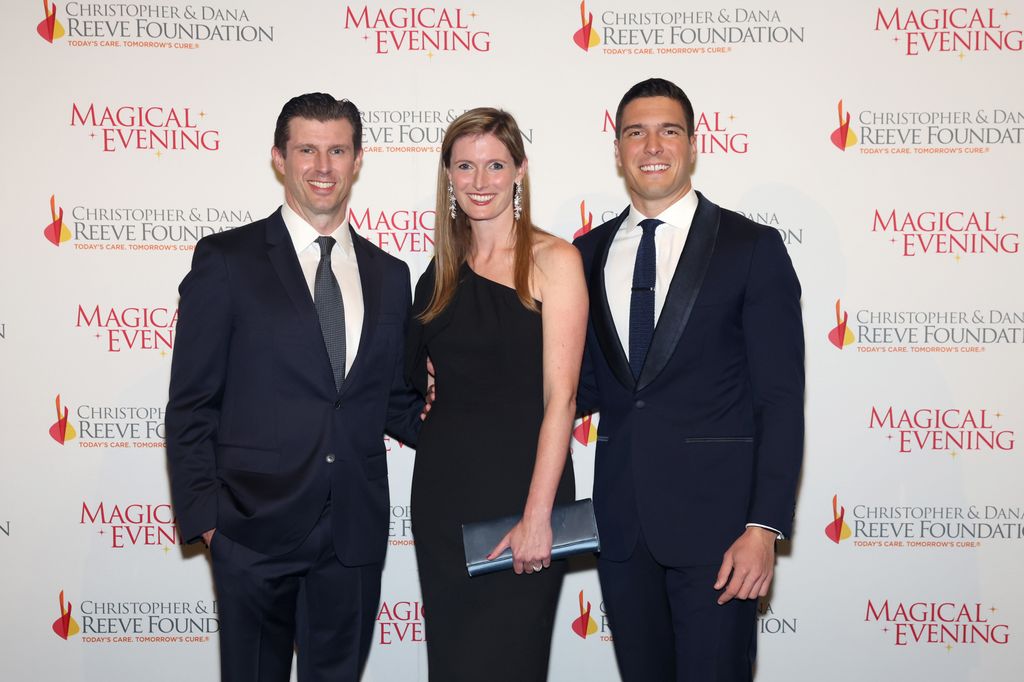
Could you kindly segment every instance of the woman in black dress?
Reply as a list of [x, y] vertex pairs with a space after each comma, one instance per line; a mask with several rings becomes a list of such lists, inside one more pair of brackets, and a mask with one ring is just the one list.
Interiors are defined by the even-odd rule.
[[[587, 297], [580, 256], [571, 245], [534, 227], [530, 220], [527, 165], [521, 132], [511, 115], [495, 109], [473, 109], [452, 122], [445, 135], [439, 167], [434, 259], [417, 284], [409, 342], [411, 380], [426, 391], [428, 356], [434, 368], [439, 392], [420, 435], [412, 486], [412, 520], [423, 599], [430, 679], [448, 682], [485, 679], [529, 682], [546, 678], [554, 615], [565, 567], [563, 562], [551, 562], [551, 508], [574, 499], [574, 479], [568, 451], [587, 316]], [[512, 547], [514, 569], [471, 578], [467, 574], [461, 535], [461, 524], [522, 514], [491, 556]]]

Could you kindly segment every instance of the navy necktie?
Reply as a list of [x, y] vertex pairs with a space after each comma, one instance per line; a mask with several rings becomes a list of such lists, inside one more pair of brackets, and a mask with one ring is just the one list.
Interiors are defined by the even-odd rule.
[[657, 268], [656, 255], [655, 234], [656, 228], [664, 222], [657, 219], [643, 219], [639, 224], [643, 231], [636, 257], [633, 275], [629, 323], [629, 364], [634, 377], [638, 379], [649, 349], [654, 330], [655, 290]]
[[330, 252], [336, 242], [333, 237], [321, 236], [317, 240], [321, 250], [321, 256], [314, 280], [314, 301], [319, 319], [323, 337], [333, 372], [336, 388], [340, 390], [345, 374], [346, 348], [344, 305], [339, 284], [332, 270]]

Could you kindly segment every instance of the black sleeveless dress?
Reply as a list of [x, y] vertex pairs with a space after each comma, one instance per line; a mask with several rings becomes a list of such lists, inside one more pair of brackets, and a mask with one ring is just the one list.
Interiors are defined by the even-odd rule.
[[[467, 575], [460, 524], [523, 513], [534, 466], [540, 425], [543, 417], [542, 332], [541, 315], [524, 308], [513, 289], [481, 277], [464, 264], [455, 297], [443, 314], [424, 326], [412, 319], [408, 345], [410, 377], [421, 389], [425, 388], [425, 361], [428, 354], [435, 368], [438, 396], [420, 433], [413, 478], [411, 500], [412, 525], [422, 591], [430, 680], [449, 682], [476, 680], [528, 682], [546, 680], [554, 616], [566, 565], [561, 560], [539, 573], [517, 575], [511, 570], [471, 578]], [[413, 315], [427, 307], [433, 290], [433, 262], [417, 284]], [[556, 496], [556, 504], [575, 499], [572, 460], [568, 456]]]

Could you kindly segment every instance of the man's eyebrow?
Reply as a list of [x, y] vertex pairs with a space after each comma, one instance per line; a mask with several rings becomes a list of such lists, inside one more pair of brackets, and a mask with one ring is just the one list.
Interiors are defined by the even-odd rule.
[[[328, 144], [325, 148], [331, 149], [335, 149], [339, 148], [348, 149], [352, 148], [352, 143], [344, 142], [345, 143]], [[313, 142], [295, 141], [289, 144], [292, 144], [296, 147], [315, 147], [320, 146]]]
[[637, 129], [643, 129], [648, 127], [659, 128], [677, 128], [685, 131], [686, 127], [685, 124], [676, 122], [664, 122], [648, 126], [641, 123], [634, 123], [629, 125], [623, 126], [622, 130]]

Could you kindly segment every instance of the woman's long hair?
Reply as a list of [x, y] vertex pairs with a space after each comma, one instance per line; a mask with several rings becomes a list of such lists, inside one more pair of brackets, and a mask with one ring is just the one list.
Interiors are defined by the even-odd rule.
[[[477, 108], [466, 112], [451, 122], [444, 136], [437, 174], [437, 188], [434, 265], [435, 269], [434, 291], [428, 307], [419, 316], [422, 322], [428, 322], [438, 316], [450, 303], [459, 281], [459, 272], [469, 253], [472, 240], [471, 228], [466, 214], [457, 206], [455, 219], [451, 218], [447, 188], [449, 184], [448, 170], [451, 162], [452, 148], [457, 140], [466, 136], [492, 134], [506, 147], [517, 169], [522, 167], [526, 157], [522, 135], [514, 118], [507, 112], [492, 108]], [[532, 248], [534, 227], [531, 221], [528, 173], [524, 173], [522, 180], [521, 215], [513, 223], [514, 253], [513, 265], [514, 287], [523, 306], [534, 311], [539, 310], [531, 294], [530, 279], [533, 262]]]

